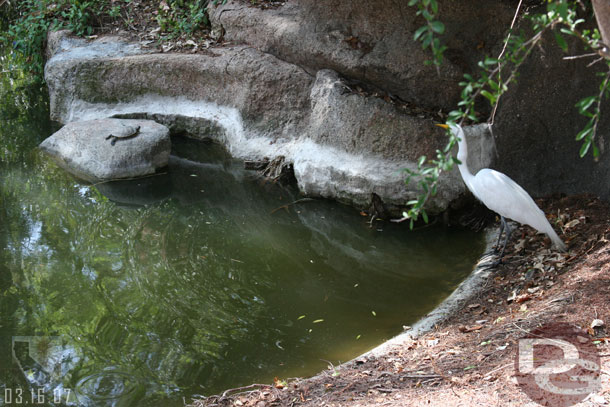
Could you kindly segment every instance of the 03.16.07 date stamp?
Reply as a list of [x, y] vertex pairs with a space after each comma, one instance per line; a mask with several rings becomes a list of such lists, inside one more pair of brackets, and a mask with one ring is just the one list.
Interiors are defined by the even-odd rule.
[[3, 389], [3, 405], [8, 406], [41, 405], [55, 405], [70, 404], [77, 400], [71, 389], [63, 388], [57, 388], [53, 390], [52, 394], [48, 394], [43, 388], [7, 388]]

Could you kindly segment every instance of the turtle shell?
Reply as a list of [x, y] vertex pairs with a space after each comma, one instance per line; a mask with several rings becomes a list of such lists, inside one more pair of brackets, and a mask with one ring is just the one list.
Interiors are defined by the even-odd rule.
[[140, 127], [141, 126], [139, 126], [122, 125], [122, 128], [117, 131], [113, 132], [112, 136], [116, 137], [117, 138], [125, 138], [130, 137], [134, 135], [139, 131]]

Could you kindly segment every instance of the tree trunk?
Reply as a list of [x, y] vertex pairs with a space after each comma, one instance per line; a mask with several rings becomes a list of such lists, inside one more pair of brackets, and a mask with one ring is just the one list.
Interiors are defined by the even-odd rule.
[[593, 8], [604, 45], [603, 52], [606, 58], [610, 58], [610, 1], [606, 0], [592, 0]]

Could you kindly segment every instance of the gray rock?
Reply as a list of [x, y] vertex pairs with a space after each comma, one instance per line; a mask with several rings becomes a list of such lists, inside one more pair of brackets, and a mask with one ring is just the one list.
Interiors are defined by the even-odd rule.
[[241, 0], [229, 0], [225, 4], [210, 8], [210, 16], [213, 26], [225, 28], [224, 38], [235, 43], [244, 43], [298, 65], [312, 74], [321, 69], [332, 69], [344, 76], [364, 82], [399, 96], [405, 100], [425, 107], [453, 110], [459, 99], [460, 88], [458, 84], [463, 75], [477, 70], [476, 63], [486, 55], [499, 55], [501, 42], [514, 14], [514, 5], [510, 2], [482, 0], [439, 2], [439, 19], [447, 26], [442, 40], [448, 47], [445, 60], [438, 74], [435, 66], [424, 63], [432, 58], [431, 51], [422, 49], [420, 42], [412, 40], [415, 31], [425, 24], [425, 19], [416, 15], [416, 7], [409, 7], [406, 1], [385, 0], [369, 1], [347, 0], [310, 0], [288, 1], [281, 8], [262, 10]]
[[135, 119], [141, 119], [152, 120], [168, 127], [172, 135], [186, 135], [191, 138], [203, 141], [218, 140], [227, 140], [226, 129], [218, 124], [216, 120], [199, 117], [191, 117], [180, 114], [173, 114], [155, 113], [141, 112], [143, 113], [121, 114], [116, 114], [112, 116], [116, 118]]
[[[422, 192], [416, 182], [405, 185], [405, 169], [415, 169], [420, 156], [434, 157], [437, 150], [444, 147], [447, 139], [431, 118], [412, 116], [400, 111], [397, 107], [376, 97], [368, 97], [345, 91], [347, 86], [333, 70], [320, 70], [311, 92], [312, 107], [306, 140], [293, 153], [295, 175], [302, 191], [308, 195], [335, 198], [365, 208], [370, 202], [371, 192], [377, 193], [386, 204], [402, 205]], [[467, 127], [466, 133], [471, 145], [470, 164], [472, 168], [479, 169], [490, 165], [493, 155], [493, 144], [486, 126]], [[429, 209], [433, 211], [443, 210], [466, 189], [456, 170], [442, 176], [438, 195], [431, 200]]]
[[311, 93], [311, 112], [308, 133], [310, 139], [321, 145], [328, 145], [352, 154], [360, 154], [373, 155], [401, 163], [417, 161], [421, 155], [432, 156], [436, 150], [443, 147], [445, 142], [431, 117], [420, 117], [407, 114], [394, 105], [376, 97], [368, 97], [352, 92], [346, 91], [348, 85], [344, 83], [337, 73], [331, 70], [321, 70], [317, 74]]
[[[134, 46], [121, 41], [113, 42], [98, 40], [78, 43], [79, 52], [69, 51], [75, 40], [66, 38], [57, 41], [51, 33], [51, 40], [62, 44], [45, 66], [45, 78], [49, 87], [52, 119], [63, 123], [102, 117], [100, 107], [106, 117], [118, 114], [167, 114], [231, 121], [233, 126], [242, 126], [248, 130], [245, 135], [260, 134], [275, 138], [290, 137], [302, 130], [298, 127], [308, 113], [309, 93], [313, 78], [298, 67], [246, 46], [219, 48], [202, 55], [170, 54], [130, 54]], [[116, 55], [104, 56], [103, 47], [111, 49]], [[95, 48], [93, 52], [86, 52], [89, 47]]]
[[[515, 10], [514, 2], [481, 0], [465, 2], [453, 1], [439, 1], [439, 19], [446, 25], [446, 32], [440, 39], [447, 45], [446, 60], [438, 76], [433, 67], [423, 65], [431, 56], [412, 40], [414, 31], [424, 23], [405, 2], [384, 0], [372, 2], [332, 0], [322, 2], [314, 0], [290, 1], [278, 9], [262, 10], [239, 0], [230, 0], [211, 10], [212, 24], [225, 30], [225, 39], [238, 43], [246, 43], [286, 61], [292, 62], [313, 73], [319, 69], [330, 68], [347, 77], [359, 80], [422, 106], [452, 110], [456, 107], [459, 88], [458, 83], [463, 73], [477, 74], [476, 63], [486, 55], [498, 56]], [[610, 115], [604, 113], [610, 106], [607, 98], [602, 105], [602, 116], [597, 137], [602, 155], [598, 161], [577, 157], [581, 144], [573, 139], [585, 125], [587, 119], [577, 113], [574, 104], [584, 97], [598, 94], [600, 81], [595, 75], [604, 65], [586, 66], [592, 61], [585, 58], [566, 61], [552, 34], [548, 33], [542, 48], [537, 48], [522, 67], [517, 83], [510, 86], [510, 91], [502, 98], [495, 122], [494, 133], [497, 144], [497, 161], [493, 166], [511, 176], [536, 197], [554, 192], [577, 193], [588, 192], [610, 199], [610, 183], [598, 181], [610, 178], [610, 160], [606, 158], [610, 137]], [[571, 56], [585, 54], [580, 41], [568, 39]], [[523, 28], [528, 31], [529, 22], [525, 22]]]
[[41, 143], [40, 148], [51, 156], [64, 168], [76, 176], [92, 182], [104, 180], [136, 177], [150, 174], [167, 165], [171, 146], [168, 128], [152, 121], [139, 120], [101, 119], [81, 122], [73, 122], [68, 124]]
[[[585, 158], [579, 158], [579, 152], [582, 142], [574, 139], [589, 119], [578, 114], [575, 104], [584, 97], [598, 95], [601, 78], [596, 76], [596, 72], [605, 71], [602, 63], [589, 67], [590, 59], [563, 60], [565, 55], [557, 45], [551, 32], [543, 39], [543, 48], [536, 48], [528, 60], [523, 64], [518, 80], [502, 98], [498, 109], [494, 131], [498, 147], [497, 169], [504, 172], [525, 188], [534, 197], [560, 192], [571, 194], [587, 192], [597, 195], [604, 199], [610, 199], [610, 103], [607, 98], [601, 104], [601, 114], [596, 141], [600, 147], [600, 157], [598, 161], [593, 160], [591, 150]], [[581, 55], [586, 53], [579, 41], [566, 38], [570, 47], [569, 55]]]
[[90, 41], [72, 36], [71, 30], [60, 30], [49, 35], [45, 52], [45, 56], [47, 60], [56, 56], [56, 60], [66, 60], [78, 58], [86, 58], [88, 59], [113, 57], [115, 58], [150, 53], [155, 52], [151, 49], [142, 48], [138, 43], [130, 42], [119, 36], [104, 36], [94, 41]]
[[[110, 117], [153, 119], [166, 125], [175, 133], [186, 133], [193, 138], [219, 140], [235, 158], [257, 161], [285, 157], [286, 164], [292, 164], [299, 187], [304, 194], [336, 199], [365, 208], [369, 206], [371, 193], [375, 192], [387, 203], [401, 205], [419, 193], [416, 183], [405, 188], [403, 169], [414, 169], [420, 155], [434, 156], [436, 150], [444, 145], [445, 135], [435, 125], [431, 117], [413, 116], [378, 97], [346, 91], [348, 85], [332, 70], [322, 70], [313, 78], [299, 67], [248, 47], [241, 46], [215, 49], [203, 55], [163, 54], [89, 58], [87, 52], [75, 53], [68, 59], [59, 50], [48, 62], [44, 72], [50, 89], [52, 118], [64, 122], [79, 121]], [[434, 211], [442, 210], [465, 190], [457, 172], [444, 175], [438, 195], [429, 206]], [[491, 156], [482, 154], [481, 163], [489, 164]], [[63, 46], [61, 40], [59, 49], [69, 49], [70, 44]], [[486, 137], [486, 130], [476, 133], [481, 137]], [[102, 46], [94, 41], [89, 44], [98, 48]]]
[[295, 175], [302, 191], [308, 195], [335, 198], [364, 207], [369, 203], [371, 191], [379, 194], [386, 203], [403, 204], [418, 193], [416, 186], [405, 187], [403, 169], [412, 168], [421, 154], [431, 156], [442, 144], [442, 135], [429, 119], [413, 117], [400, 112], [396, 107], [378, 98], [364, 96], [347, 91], [347, 86], [333, 70], [320, 70], [311, 91], [311, 111], [306, 141], [293, 155]]

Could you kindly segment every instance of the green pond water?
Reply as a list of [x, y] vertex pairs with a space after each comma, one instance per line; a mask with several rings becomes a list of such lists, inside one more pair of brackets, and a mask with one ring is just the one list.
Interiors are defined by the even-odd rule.
[[165, 174], [144, 179], [92, 186], [73, 178], [38, 151], [36, 146], [58, 128], [48, 121], [48, 102], [43, 91], [33, 86], [14, 90], [16, 83], [5, 76], [1, 81], [0, 122], [0, 405], [44, 401], [41, 405], [108, 406], [180, 406], [196, 394], [212, 395], [226, 388], [311, 374], [352, 358], [399, 333], [403, 325], [412, 324], [442, 301], [470, 272], [484, 245], [482, 236], [465, 230], [434, 226], [411, 232], [403, 225], [377, 223], [373, 229], [355, 209], [319, 199], [280, 208], [300, 198], [296, 190], [260, 180], [216, 145], [174, 138], [173, 157]]

